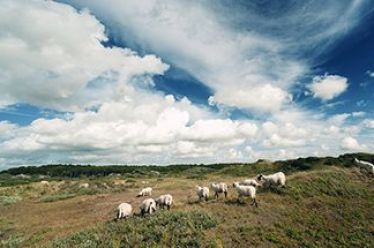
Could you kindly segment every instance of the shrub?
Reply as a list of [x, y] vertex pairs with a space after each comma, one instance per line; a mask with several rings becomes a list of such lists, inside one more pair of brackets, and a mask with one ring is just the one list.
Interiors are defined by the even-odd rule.
[[160, 211], [151, 217], [145, 218], [136, 217], [129, 219], [109, 223], [102, 227], [77, 233], [70, 236], [54, 240], [51, 244], [51, 247], [140, 247], [152, 247], [156, 246], [169, 247], [201, 247], [202, 231], [215, 227], [218, 223], [215, 217], [202, 210], [189, 212], [175, 211]]
[[73, 194], [61, 193], [63, 194], [58, 194], [46, 196], [40, 199], [42, 200], [39, 201], [44, 202], [53, 202], [66, 199], [72, 198], [76, 196], [77, 195]]
[[0, 196], [0, 205], [11, 205], [17, 202], [22, 199], [21, 197], [17, 196]]

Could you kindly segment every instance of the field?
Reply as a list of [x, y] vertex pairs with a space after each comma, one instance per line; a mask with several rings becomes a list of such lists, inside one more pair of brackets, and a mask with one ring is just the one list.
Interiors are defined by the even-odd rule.
[[[273, 163], [265, 161], [249, 164], [186, 167], [183, 171], [157, 172], [146, 169], [147, 173], [133, 173], [115, 174], [103, 176], [55, 177], [35, 175], [18, 177], [8, 173], [0, 174], [0, 246], [5, 247], [374, 247], [374, 176], [352, 165], [351, 156], [336, 159], [326, 158], [317, 158]], [[280, 170], [285, 171], [288, 180], [286, 189], [259, 189], [257, 193], [258, 208], [249, 205], [250, 199], [237, 204], [237, 194], [231, 186], [227, 200], [222, 196], [215, 200], [212, 195], [208, 202], [198, 202], [195, 193], [195, 185], [207, 185], [211, 182], [222, 181], [230, 185], [235, 181], [254, 176], [261, 172], [274, 172]], [[175, 204], [171, 210], [158, 210], [153, 216], [142, 218], [138, 215], [140, 202], [145, 198], [135, 198], [136, 193], [144, 186], [154, 187], [154, 196], [170, 192], [174, 197]], [[127, 220], [114, 221], [116, 207], [122, 202], [131, 202], [137, 215]], [[372, 161], [372, 155], [367, 160]]]

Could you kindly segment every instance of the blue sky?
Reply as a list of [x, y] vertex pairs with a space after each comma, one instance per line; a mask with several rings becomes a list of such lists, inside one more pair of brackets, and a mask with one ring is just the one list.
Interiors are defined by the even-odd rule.
[[0, 91], [0, 169], [20, 165], [51, 163], [135, 164], [140, 163], [162, 164], [204, 162], [253, 161], [260, 158], [281, 159], [303, 156], [335, 155], [346, 152], [373, 152], [374, 124], [374, 3], [368, 0], [342, 1], [225, 1], [160, 1], [156, 0], [144, 1], [94, 0], [28, 1], [3, 1], [0, 5]]

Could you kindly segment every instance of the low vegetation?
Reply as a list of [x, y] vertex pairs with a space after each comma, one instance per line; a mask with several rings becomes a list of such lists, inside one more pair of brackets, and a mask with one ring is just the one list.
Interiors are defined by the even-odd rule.
[[[349, 154], [333, 158], [308, 158], [273, 162], [262, 160], [252, 164], [238, 164], [182, 166], [171, 166], [172, 170], [140, 167], [134, 172], [136, 176], [129, 176], [130, 172], [115, 174], [72, 177], [53, 176], [46, 171], [28, 175], [23, 169], [19, 172], [25, 176], [15, 178], [14, 169], [0, 174], [3, 185], [0, 189], [0, 246], [5, 247], [374, 247], [374, 176], [354, 166], [352, 159], [356, 156], [363, 160], [374, 162], [374, 155], [366, 154]], [[222, 196], [215, 200], [213, 196], [206, 202], [199, 202], [195, 193], [195, 185], [207, 186], [211, 182], [223, 181], [231, 185], [233, 181], [255, 176], [261, 172], [270, 173], [282, 170], [287, 176], [286, 188], [274, 189], [259, 189], [257, 193], [258, 208], [249, 206], [250, 199], [237, 203], [237, 192], [230, 187], [227, 200]], [[173, 195], [175, 204], [170, 211], [160, 210], [150, 217], [142, 218], [138, 216], [140, 203], [144, 198], [135, 197], [140, 188], [152, 186], [154, 197], [168, 192]], [[135, 211], [135, 217], [114, 221], [116, 207], [122, 202], [131, 202]], [[16, 184], [6, 182], [6, 176], [10, 181], [17, 180]], [[41, 179], [49, 183], [40, 183]]]

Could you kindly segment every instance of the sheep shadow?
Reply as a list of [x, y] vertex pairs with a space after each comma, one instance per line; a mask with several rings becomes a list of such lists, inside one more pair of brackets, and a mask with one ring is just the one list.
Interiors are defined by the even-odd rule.
[[[251, 206], [252, 208], [252, 204], [244, 199], [238, 201], [238, 199], [237, 198], [234, 198], [226, 200], [223, 202], [227, 205], [234, 206]], [[259, 204], [258, 203], [257, 201], [257, 208]]]
[[290, 186], [279, 187], [275, 186], [268, 186], [270, 187], [262, 188], [257, 192], [260, 193], [265, 192], [269, 192], [274, 193], [280, 195], [287, 195], [287, 188], [290, 188]]

